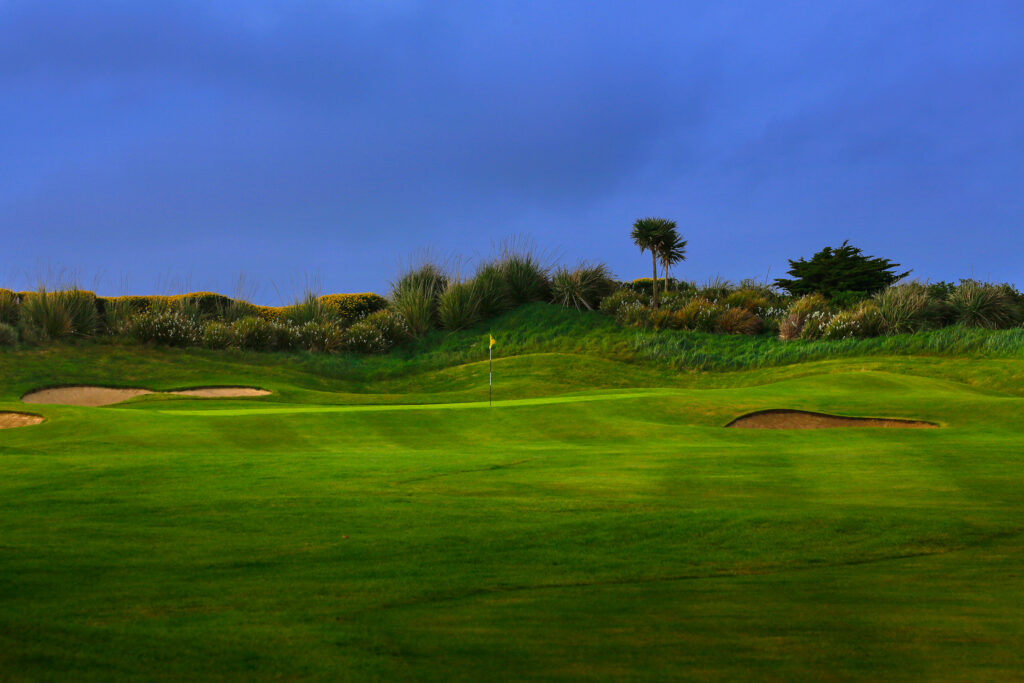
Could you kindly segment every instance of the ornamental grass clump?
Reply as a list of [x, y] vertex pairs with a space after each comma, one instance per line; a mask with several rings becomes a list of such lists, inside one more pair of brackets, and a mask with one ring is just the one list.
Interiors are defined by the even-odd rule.
[[725, 334], [738, 334], [755, 335], [760, 332], [762, 325], [760, 318], [752, 311], [742, 307], [730, 307], [721, 313], [716, 322], [716, 331]]
[[61, 291], [49, 291], [43, 286], [38, 291], [28, 294], [21, 303], [21, 314], [27, 322], [43, 331], [49, 339], [59, 339], [71, 335], [90, 336], [96, 333], [98, 321], [95, 293], [74, 288]]
[[551, 296], [554, 303], [580, 310], [594, 310], [598, 308], [602, 300], [614, 291], [616, 285], [606, 264], [581, 264], [572, 270], [561, 268], [556, 270], [550, 281]]
[[506, 293], [511, 307], [516, 307], [528, 303], [548, 300], [550, 295], [549, 267], [543, 264], [541, 258], [529, 243], [512, 241], [505, 244], [497, 262], [505, 283]]
[[697, 289], [696, 296], [715, 302], [723, 301], [736, 289], [729, 281], [719, 276], [715, 276], [703, 284]]
[[873, 296], [872, 301], [877, 307], [881, 321], [882, 333], [890, 335], [917, 332], [931, 327], [942, 318], [942, 304], [931, 296], [927, 287], [919, 282], [908, 282], [888, 288]]
[[410, 329], [415, 336], [421, 336], [437, 324], [439, 298], [448, 285], [448, 277], [439, 267], [431, 263], [426, 263], [418, 267], [408, 271], [392, 284], [391, 305], [407, 322]]
[[490, 318], [505, 312], [511, 307], [507, 285], [500, 265], [494, 261], [479, 266], [471, 282], [476, 290], [479, 301], [480, 314], [482, 318]]
[[125, 334], [130, 320], [136, 313], [131, 303], [123, 298], [115, 298], [113, 299], [105, 299], [103, 306], [103, 326], [108, 334], [118, 335]]
[[18, 295], [10, 290], [4, 289], [0, 289], [0, 324], [6, 324], [15, 327], [18, 323], [20, 315], [20, 303]]
[[286, 322], [296, 326], [301, 326], [307, 323], [323, 321], [328, 317], [328, 311], [318, 295], [308, 290], [303, 297], [290, 306], [285, 307], [283, 317]]
[[1015, 326], [1021, 322], [1022, 312], [1007, 287], [984, 283], [973, 280], [964, 280], [948, 294], [947, 302], [952, 322], [962, 324], [969, 327], [979, 327], [989, 329], [1003, 329]]
[[472, 281], [462, 281], [452, 280], [438, 299], [438, 320], [442, 328], [450, 330], [464, 329], [473, 325], [480, 320], [480, 293]]

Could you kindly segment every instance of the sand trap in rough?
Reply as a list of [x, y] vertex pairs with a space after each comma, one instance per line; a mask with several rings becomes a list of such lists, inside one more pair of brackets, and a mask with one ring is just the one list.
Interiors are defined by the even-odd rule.
[[725, 427], [756, 429], [817, 429], [846, 427], [925, 428], [933, 428], [939, 426], [933, 423], [922, 421], [898, 419], [843, 417], [805, 411], [780, 409], [761, 411], [742, 416], [729, 423]]
[[155, 392], [143, 389], [114, 388], [90, 386], [72, 386], [44, 389], [29, 393], [22, 397], [22, 401], [26, 403], [67, 405], [97, 407], [118, 403], [138, 396], [156, 393], [164, 393], [185, 396], [207, 398], [227, 398], [261, 396], [271, 394], [266, 390], [248, 387], [208, 387], [169, 392]]
[[42, 416], [24, 413], [12, 412], [0, 412], [0, 429], [5, 429], [21, 427], [33, 425], [41, 423], [44, 419]]

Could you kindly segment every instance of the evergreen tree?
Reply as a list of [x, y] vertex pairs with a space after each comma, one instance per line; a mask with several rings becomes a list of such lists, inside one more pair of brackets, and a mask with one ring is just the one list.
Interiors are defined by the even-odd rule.
[[815, 254], [810, 260], [801, 259], [789, 261], [790, 267], [788, 273], [793, 279], [777, 278], [773, 284], [795, 296], [818, 293], [830, 298], [853, 294], [866, 297], [882, 290], [908, 275], [910, 271], [896, 272], [899, 264], [883, 258], [865, 256], [861, 249], [851, 246], [846, 240], [837, 248], [827, 247]]

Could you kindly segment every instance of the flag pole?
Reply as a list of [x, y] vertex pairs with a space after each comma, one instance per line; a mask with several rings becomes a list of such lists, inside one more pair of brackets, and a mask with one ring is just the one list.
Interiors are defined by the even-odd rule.
[[492, 350], [493, 344], [491, 344], [488, 349], [489, 353], [489, 407], [492, 407], [492, 397], [493, 375], [493, 352]]

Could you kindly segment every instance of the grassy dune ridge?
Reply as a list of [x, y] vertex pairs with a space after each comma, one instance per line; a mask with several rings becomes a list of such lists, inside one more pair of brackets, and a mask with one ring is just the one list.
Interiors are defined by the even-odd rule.
[[[1024, 498], [1021, 485], [1024, 360], [1016, 350], [850, 347], [833, 358], [723, 372], [686, 371], [630, 347], [636, 332], [612, 329], [600, 316], [580, 314], [557, 329], [544, 329], [545, 307], [539, 304], [502, 317], [492, 328], [499, 340], [494, 408], [450, 409], [487, 400], [487, 365], [480, 330], [428, 337], [406, 351], [379, 358], [177, 350], [84, 344], [0, 354], [0, 410], [30, 410], [48, 418], [39, 426], [0, 431], [0, 678], [106, 680], [113, 677], [241, 679], [281, 677], [341, 680], [630, 680], [767, 678], [1008, 679], [1024, 673]], [[24, 405], [18, 397], [40, 386], [91, 382], [163, 389], [246, 383], [274, 391], [261, 398], [218, 400], [148, 395], [110, 408]], [[930, 430], [857, 429], [780, 432], [721, 428], [740, 413], [782, 407], [844, 414], [933, 420], [942, 428]]]

